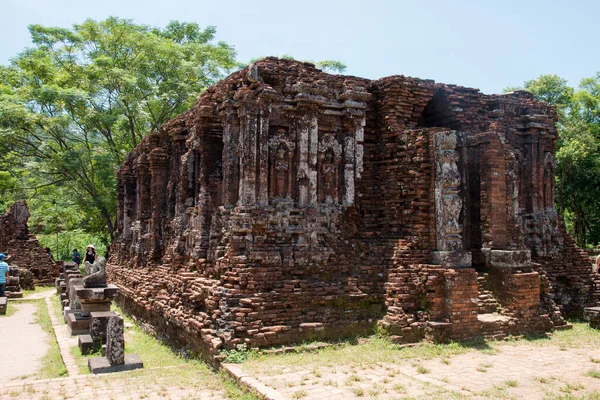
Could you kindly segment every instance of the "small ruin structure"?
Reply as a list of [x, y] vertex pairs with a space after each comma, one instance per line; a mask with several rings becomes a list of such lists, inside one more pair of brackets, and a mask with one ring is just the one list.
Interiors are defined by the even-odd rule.
[[[55, 278], [60, 274], [60, 267], [47, 253], [42, 247], [35, 236], [29, 232], [28, 221], [30, 215], [28, 207], [25, 201], [17, 201], [6, 214], [0, 216], [0, 251], [9, 255], [10, 257], [7, 261], [12, 269], [13, 266], [20, 268], [22, 279], [26, 284], [25, 289], [33, 289], [33, 285], [53, 285]], [[29, 273], [33, 274], [33, 283], [32, 281]]]
[[373, 80], [324, 73], [309, 63], [267, 58], [235, 73], [207, 90], [192, 108], [144, 139], [128, 156], [118, 172], [117, 235], [107, 269], [109, 280], [119, 286], [121, 305], [173, 341], [210, 356], [239, 344], [265, 346], [368, 332], [378, 323], [400, 341], [466, 339], [478, 336], [501, 337], [511, 334], [569, 328], [563, 317], [583, 314], [583, 308], [597, 301], [588, 257], [570, 239], [553, 205], [557, 116], [555, 110], [522, 91], [501, 95], [484, 95], [478, 90], [402, 76]]

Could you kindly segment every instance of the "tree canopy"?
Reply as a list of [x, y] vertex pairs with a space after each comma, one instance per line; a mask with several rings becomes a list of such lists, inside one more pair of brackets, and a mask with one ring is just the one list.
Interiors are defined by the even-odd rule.
[[[173, 21], [163, 28], [137, 24], [130, 20], [111, 17], [102, 21], [88, 20], [69, 29], [34, 25], [29, 27], [33, 45], [14, 58], [9, 65], [0, 65], [0, 189], [0, 213], [18, 199], [28, 199], [32, 210], [32, 224], [42, 235], [58, 232], [85, 232], [98, 235], [107, 244], [115, 231], [116, 190], [115, 172], [127, 153], [139, 143], [142, 138], [178, 114], [188, 109], [205, 89], [242, 65], [236, 61], [234, 48], [229, 44], [215, 40], [216, 27], [201, 28], [195, 23]], [[345, 65], [338, 61], [324, 60], [316, 64], [326, 70], [343, 72]]]

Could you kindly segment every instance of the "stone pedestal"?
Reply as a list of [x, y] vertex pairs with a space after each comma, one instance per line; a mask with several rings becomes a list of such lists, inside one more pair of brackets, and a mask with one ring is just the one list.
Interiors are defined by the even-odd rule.
[[20, 269], [15, 267], [9, 269], [9, 276], [6, 283], [6, 297], [11, 298], [22, 298], [23, 296], [20, 283]]
[[80, 312], [72, 312], [66, 316], [69, 331], [72, 336], [85, 334], [89, 334], [90, 322], [90, 317], [84, 315]]
[[91, 320], [90, 333], [91, 337], [95, 340], [99, 340], [103, 344], [107, 344], [107, 328], [110, 318], [114, 317], [118, 317], [118, 315], [111, 311], [100, 311], [96, 312], [90, 312]]
[[95, 374], [124, 371], [143, 368], [143, 363], [137, 354], [125, 354], [124, 331], [124, 320], [115, 314], [114, 316], [109, 316], [106, 328], [106, 357], [88, 359], [88, 366], [90, 372]]
[[59, 293], [60, 295], [60, 285], [64, 283], [64, 276], [63, 274], [59, 274], [61, 275], [57, 278], [55, 278], [55, 287], [58, 295]]
[[81, 314], [89, 317], [91, 312], [105, 312], [110, 311], [111, 303], [118, 293], [118, 287], [110, 283], [107, 287], [101, 288], [86, 288], [82, 286], [76, 286], [75, 291], [77, 299], [81, 305]]
[[595, 329], [600, 329], [600, 307], [585, 307], [584, 310], [584, 320], [589, 321], [590, 327], [591, 327]]
[[88, 368], [90, 372], [95, 374], [117, 372], [127, 371], [137, 369], [143, 368], [143, 363], [141, 359], [138, 355], [134, 354], [126, 354], [124, 358], [124, 363], [119, 365], [111, 365], [106, 357], [92, 358], [88, 360]]
[[67, 323], [68, 323], [68, 316], [73, 313], [77, 311], [75, 310], [73, 310], [69, 307], [71, 306], [67, 306], [63, 308], [63, 314], [64, 322]]
[[88, 355], [93, 353], [98, 350], [99, 350], [99, 346], [94, 341], [90, 334], [84, 334], [78, 336], [78, 346], [80, 350], [82, 355]]
[[80, 277], [72, 277], [74, 278], [69, 277], [67, 284], [67, 292], [69, 304], [70, 309], [78, 312], [81, 310], [81, 306], [77, 298], [76, 292], [76, 288], [83, 286], [83, 279]]

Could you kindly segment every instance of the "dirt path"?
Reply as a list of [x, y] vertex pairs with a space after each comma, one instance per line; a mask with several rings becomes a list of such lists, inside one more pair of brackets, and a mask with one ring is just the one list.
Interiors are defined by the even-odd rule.
[[22, 303], [16, 304], [14, 303], [9, 306], [16, 308], [16, 312], [10, 316], [0, 318], [0, 339], [1, 356], [2, 362], [0, 362], [0, 383], [4, 383], [24, 378], [36, 373], [42, 366], [41, 360], [46, 354], [49, 348], [48, 341], [49, 337], [35, 321], [36, 304], [32, 303]]

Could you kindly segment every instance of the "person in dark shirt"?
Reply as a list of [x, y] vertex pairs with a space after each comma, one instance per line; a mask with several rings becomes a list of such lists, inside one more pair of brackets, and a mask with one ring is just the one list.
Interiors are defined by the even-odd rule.
[[88, 245], [86, 249], [86, 252], [85, 256], [84, 261], [87, 261], [93, 264], [95, 260], [96, 257], [95, 248], [93, 245]]
[[77, 249], [74, 249], [72, 255], [72, 261], [76, 263], [78, 265], [80, 265], [81, 261], [81, 256]]

